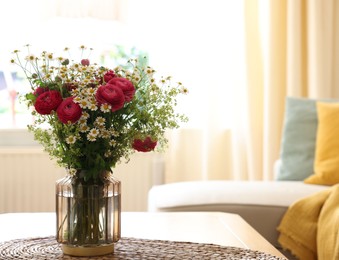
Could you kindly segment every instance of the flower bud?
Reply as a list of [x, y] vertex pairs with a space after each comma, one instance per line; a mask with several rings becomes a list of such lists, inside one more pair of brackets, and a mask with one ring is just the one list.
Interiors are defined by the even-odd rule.
[[66, 59], [60, 64], [64, 65], [68, 65], [69, 63], [69, 59]]
[[81, 62], [82, 65], [85, 66], [89, 66], [90, 62], [89, 59], [82, 59]]

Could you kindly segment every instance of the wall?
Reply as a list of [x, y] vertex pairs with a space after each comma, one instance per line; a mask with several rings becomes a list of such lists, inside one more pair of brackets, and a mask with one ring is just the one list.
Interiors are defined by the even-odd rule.
[[[55, 181], [65, 176], [66, 171], [49, 158], [48, 154], [42, 151], [39, 146], [28, 148], [14, 147], [3, 147], [0, 148], [0, 213], [11, 212], [46, 212], [55, 210]], [[122, 211], [147, 211], [147, 197], [148, 191], [154, 184], [162, 182], [163, 178], [161, 157], [154, 153], [136, 153], [131, 158], [128, 164], [120, 164], [113, 171], [115, 176], [122, 182]]]

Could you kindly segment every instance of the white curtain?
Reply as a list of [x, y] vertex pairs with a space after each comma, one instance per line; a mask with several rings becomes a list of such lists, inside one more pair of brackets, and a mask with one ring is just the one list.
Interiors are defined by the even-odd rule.
[[145, 46], [150, 53], [150, 63], [160, 73], [171, 74], [174, 79], [182, 82], [189, 90], [189, 94], [180, 100], [179, 112], [185, 112], [189, 117], [190, 121], [180, 129], [168, 133], [170, 138], [169, 147], [165, 155], [166, 175], [166, 182], [215, 179], [233, 179], [232, 164], [232, 136], [231, 129], [233, 118], [238, 118], [240, 112], [236, 108], [238, 92], [243, 89], [244, 77], [243, 63], [244, 55], [243, 39], [244, 35], [243, 6], [242, 1], [218, 0], [207, 1], [203, 0], [182, 0], [163, 1], [147, 0], [143, 1], [131, 0], [129, 6], [129, 23], [139, 25], [133, 27], [133, 33], [139, 46]]
[[[281, 134], [284, 112], [284, 104], [286, 96], [318, 98], [339, 98], [338, 68], [339, 60], [338, 52], [339, 22], [338, 17], [339, 6], [337, 1], [301, 0], [279, 0], [275, 1], [263, 0], [244, 0], [245, 7], [246, 65], [246, 82], [243, 96], [238, 101], [239, 107], [246, 108], [241, 116], [246, 124], [240, 124], [236, 121], [232, 132], [236, 137], [233, 152], [235, 166], [233, 170], [234, 177], [240, 176], [249, 179], [273, 179], [273, 168], [275, 161], [279, 158]], [[262, 18], [266, 18], [263, 23]]]
[[[226, 119], [220, 114], [215, 121], [205, 120], [206, 126], [195, 136], [187, 131], [181, 136], [183, 140], [177, 144], [176, 150], [168, 160], [168, 181], [200, 179], [230, 179], [269, 180], [274, 178], [273, 168], [275, 161], [279, 159], [281, 136], [283, 124], [285, 100], [286, 96], [291, 96], [317, 98], [339, 98], [338, 68], [339, 60], [338, 44], [339, 30], [339, 5], [337, 1], [301, 0], [244, 0], [242, 12], [238, 13], [244, 23], [231, 17], [229, 22], [236, 28], [244, 33], [244, 38], [239, 37], [235, 38], [229, 32], [226, 25], [218, 32], [226, 34], [228, 39], [236, 40], [238, 45], [233, 51], [237, 54], [237, 59], [227, 60], [234, 65], [233, 76], [223, 77], [225, 84], [231, 84], [237, 81], [236, 88], [227, 92], [231, 99], [226, 100], [232, 105], [227, 108], [233, 112], [227, 138], [221, 134], [223, 128], [218, 128], [216, 121]], [[210, 109], [209, 117], [213, 117], [215, 110]], [[232, 49], [227, 41], [223, 48]], [[184, 136], [188, 137], [191, 141], [186, 144]], [[225, 62], [221, 66], [226, 68], [229, 63]], [[239, 61], [238, 66], [233, 64], [235, 60]], [[218, 93], [218, 86], [214, 89]]]

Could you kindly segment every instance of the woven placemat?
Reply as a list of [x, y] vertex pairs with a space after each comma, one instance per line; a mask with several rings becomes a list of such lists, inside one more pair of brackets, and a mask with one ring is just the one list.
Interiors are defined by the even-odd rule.
[[126, 260], [145, 259], [153, 260], [166, 259], [230, 259], [234, 260], [241, 259], [250, 259], [273, 260], [283, 259], [263, 252], [256, 251], [234, 247], [229, 247], [207, 244], [184, 242], [178, 242], [158, 240], [154, 240], [130, 238], [123, 238], [115, 244], [114, 254], [97, 257], [74, 257], [63, 255], [59, 245], [53, 236], [48, 237], [12, 240], [0, 243], [0, 260], [21, 259], [23, 260], [28, 259], [64, 259], [70, 260], [79, 259], [83, 260], [87, 259], [114, 260], [122, 259]]

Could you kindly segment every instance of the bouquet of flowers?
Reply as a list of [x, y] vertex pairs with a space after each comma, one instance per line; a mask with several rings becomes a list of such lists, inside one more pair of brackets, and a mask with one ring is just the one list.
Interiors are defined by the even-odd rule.
[[[165, 130], [179, 127], [179, 123], [188, 120], [185, 116], [174, 111], [178, 95], [188, 93], [181, 83], [172, 86], [170, 77], [156, 77], [156, 71], [138, 59], [130, 59], [127, 63], [115, 68], [107, 68], [94, 63], [82, 56], [76, 61], [44, 51], [38, 56], [31, 54], [27, 45], [28, 53], [22, 57], [20, 51], [14, 50], [15, 57], [10, 61], [20, 66], [31, 86], [31, 91], [24, 95], [23, 99], [31, 110], [34, 120], [27, 128], [34, 133], [35, 139], [40, 142], [52, 158], [56, 159], [59, 165], [66, 168], [72, 177], [67, 177], [57, 182], [57, 240], [64, 245], [84, 246], [116, 242], [120, 236], [119, 220], [120, 216], [120, 187], [113, 183], [111, 171], [124, 157], [127, 161], [134, 151], [146, 152], [160, 150], [166, 146]], [[81, 45], [80, 50], [83, 56], [87, 48]]]
[[[130, 59], [127, 63], [115, 68], [107, 68], [91, 62], [83, 56], [87, 49], [84, 45], [79, 48], [82, 54], [81, 59], [76, 61], [44, 51], [38, 56], [31, 54], [27, 44], [28, 53], [23, 57], [20, 56], [21, 52], [17, 50], [14, 51], [15, 58], [10, 61], [20, 66], [24, 72], [31, 86], [31, 92], [27, 93], [24, 98], [34, 117], [34, 122], [27, 128], [33, 132], [36, 140], [42, 144], [45, 150], [72, 174], [79, 174], [85, 170], [84, 181], [95, 180], [101, 171], [110, 171], [123, 158], [128, 159], [134, 151], [147, 152], [156, 149], [161, 150], [167, 143], [165, 136], [165, 130], [179, 127], [179, 123], [188, 120], [185, 116], [174, 111], [178, 95], [187, 93], [187, 89], [179, 82], [174, 87], [171, 83], [171, 77], [155, 77], [156, 71], [149, 66], [137, 59]], [[69, 48], [65, 48], [65, 52], [69, 52]]]

